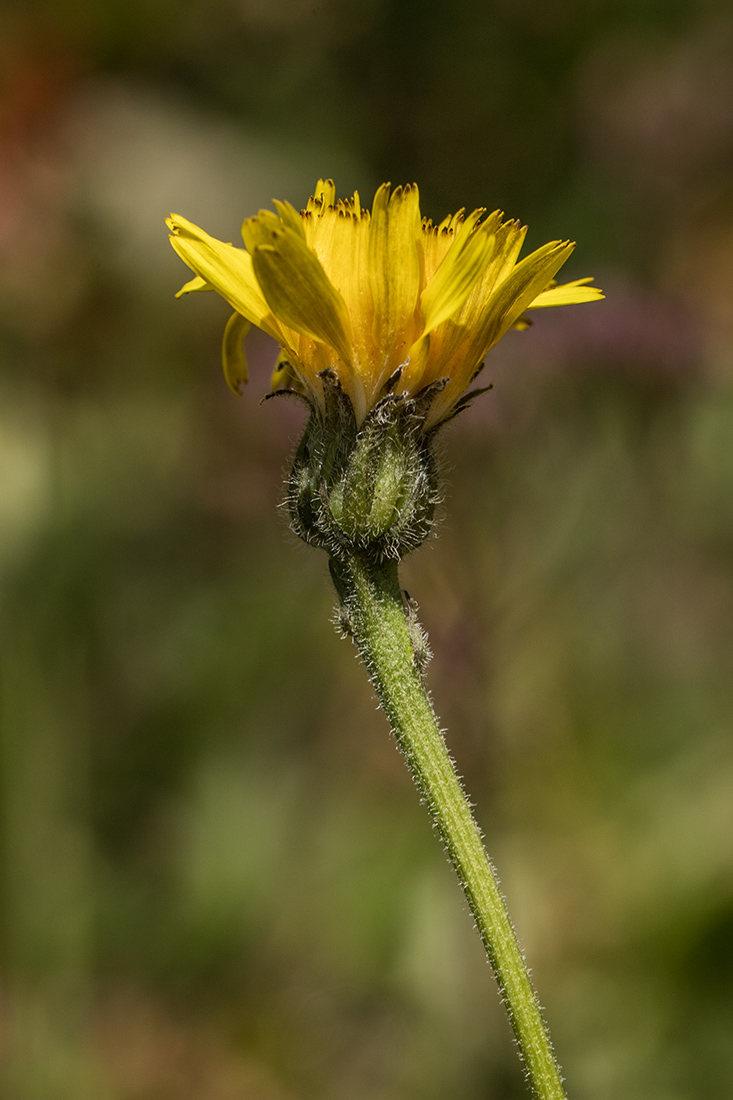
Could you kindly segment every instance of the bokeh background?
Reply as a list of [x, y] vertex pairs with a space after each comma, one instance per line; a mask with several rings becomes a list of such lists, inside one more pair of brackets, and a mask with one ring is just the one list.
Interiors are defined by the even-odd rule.
[[275, 349], [255, 333], [250, 342], [253, 382], [241, 401], [226, 391], [218, 361], [227, 307], [212, 294], [173, 300], [187, 272], [167, 244], [162, 218], [172, 209], [232, 241], [242, 219], [276, 196], [302, 205], [320, 174], [369, 199], [380, 181], [419, 181], [424, 213], [438, 219], [461, 206], [498, 207], [530, 224], [529, 245], [568, 236], [580, 244], [564, 275], [596, 275], [607, 301], [542, 313], [527, 333], [511, 333], [492, 354], [486, 375], [496, 386], [443, 435], [447, 503], [439, 537], [404, 563], [404, 580], [432, 637], [431, 686], [526, 946], [573, 1100], [716, 1100], [733, 1094], [733, 23], [727, 0], [485, 0], [58, 0], [5, 2], [0, 15], [0, 708], [1, 801], [0, 1016], [3, 1097], [22, 1100], [520, 1100], [526, 1089], [492, 981], [460, 895], [349, 644], [335, 635], [326, 560], [291, 537], [277, 503], [303, 413], [285, 401], [262, 405]]

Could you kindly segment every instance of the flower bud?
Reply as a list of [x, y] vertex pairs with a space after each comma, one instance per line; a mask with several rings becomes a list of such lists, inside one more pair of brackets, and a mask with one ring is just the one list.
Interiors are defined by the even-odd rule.
[[296, 454], [290, 476], [288, 501], [294, 529], [305, 541], [323, 548], [336, 557], [357, 550], [377, 560], [398, 559], [422, 543], [431, 530], [437, 494], [437, 469], [432, 447], [432, 434], [424, 431], [425, 412], [430, 401], [390, 394], [377, 403], [358, 429], [352, 404], [333, 372], [325, 371], [320, 376], [324, 392], [324, 407], [314, 405]]

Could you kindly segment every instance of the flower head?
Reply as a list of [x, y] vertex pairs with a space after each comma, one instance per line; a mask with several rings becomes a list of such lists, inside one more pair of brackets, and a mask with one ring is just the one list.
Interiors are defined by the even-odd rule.
[[436, 225], [421, 217], [417, 186], [379, 187], [370, 211], [361, 207], [358, 192], [350, 199], [337, 201], [333, 181], [320, 181], [304, 210], [298, 212], [290, 203], [274, 201], [275, 212], [263, 210], [243, 223], [244, 250], [219, 241], [177, 214], [168, 218], [173, 248], [196, 274], [179, 292], [214, 289], [235, 309], [223, 336], [223, 365], [228, 384], [237, 393], [247, 376], [242, 339], [252, 323], [275, 338], [282, 350], [273, 378], [273, 389], [291, 388], [305, 394], [312, 406], [325, 406], [323, 371], [336, 378], [351, 403], [358, 426], [388, 391], [411, 398], [435, 384], [422, 426], [430, 429], [453, 415], [489, 351], [511, 327], [524, 327], [526, 309], [596, 300], [603, 295], [584, 278], [558, 287], [553, 279], [574, 248], [572, 241], [552, 241], [520, 260], [519, 254], [527, 229], [495, 212], [462, 210]]

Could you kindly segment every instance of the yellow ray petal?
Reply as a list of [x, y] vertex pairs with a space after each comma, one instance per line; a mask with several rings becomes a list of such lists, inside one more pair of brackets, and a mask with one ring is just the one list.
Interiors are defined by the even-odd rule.
[[333, 235], [330, 251], [324, 266], [332, 282], [342, 294], [350, 314], [352, 340], [355, 358], [360, 354], [364, 370], [369, 362], [373, 323], [373, 309], [370, 283], [369, 254], [370, 221], [367, 213], [347, 206], [332, 212], [337, 222], [337, 231]]
[[490, 347], [498, 340], [548, 285], [562, 265], [567, 261], [575, 246], [574, 242], [553, 241], [542, 246], [519, 263], [497, 288], [492, 300], [490, 312]]
[[375, 340], [378, 347], [385, 347], [412, 317], [416, 307], [419, 289], [420, 263], [418, 253], [418, 241], [421, 231], [418, 189], [413, 185], [395, 189], [390, 197], [388, 183], [378, 189], [373, 203], [369, 242], [369, 270], [374, 312]]
[[439, 226], [435, 226], [428, 220], [424, 220], [422, 225], [421, 244], [421, 286], [425, 286], [434, 275], [452, 243], [453, 235], [446, 231], [441, 231]]
[[192, 292], [207, 291], [214, 290], [213, 286], [204, 279], [197, 275], [189, 281], [176, 293], [175, 297], [179, 298], [186, 294]]
[[[241, 234], [245, 248], [251, 256], [258, 245], [269, 244], [272, 231], [280, 228], [280, 222], [277, 216], [267, 211], [260, 211], [259, 213], [244, 220], [241, 227]], [[275, 223], [268, 228], [262, 216], [269, 214], [273, 219]]]
[[[415, 371], [420, 366], [422, 384], [427, 384], [446, 373], [449, 366], [451, 374], [466, 374], [465, 383], [456, 382], [455, 389], [461, 384], [467, 385], [474, 367], [485, 356], [490, 340], [489, 333], [498, 288], [514, 266], [527, 230], [514, 221], [501, 223], [501, 214], [497, 210], [483, 224], [490, 225], [495, 236], [494, 249], [489, 261], [459, 311], [431, 334], [427, 358], [424, 346], [420, 346], [421, 356], [415, 360]], [[441, 396], [441, 401], [447, 401], [450, 395], [447, 389]], [[411, 367], [410, 377], [413, 384], [418, 384]], [[463, 364], [463, 368], [456, 368], [455, 363]]]
[[[437, 423], [469, 385], [475, 370], [487, 353], [522, 315], [530, 302], [545, 289], [575, 247], [572, 242], [554, 241], [545, 245], [514, 266], [510, 273], [496, 286], [483, 303], [473, 302], [461, 312], [459, 325], [448, 322], [433, 345], [432, 340], [424, 381], [430, 383], [446, 363], [458, 363], [450, 372], [450, 383], [434, 402], [428, 423]], [[517, 241], [509, 238], [507, 242], [507, 257], [502, 266], [506, 270], [512, 257], [518, 250]]]
[[317, 214], [335, 203], [336, 199], [335, 194], [335, 183], [331, 180], [325, 180], [319, 179], [314, 191], [313, 195], [308, 201], [306, 210]]
[[277, 326], [273, 326], [269, 308], [256, 279], [251, 258], [247, 253], [212, 237], [182, 217], [172, 214], [167, 222], [172, 232], [170, 238], [173, 248], [194, 272], [212, 286], [234, 309], [256, 325], [278, 338], [280, 334]]
[[421, 302], [424, 320], [424, 332], [428, 333], [461, 308], [495, 249], [496, 237], [490, 230], [492, 224], [488, 222], [474, 230], [471, 219], [467, 219], [457, 234], [452, 245], [422, 295]]
[[298, 211], [288, 202], [282, 202], [273, 198], [273, 204], [283, 224], [294, 231], [298, 234], [304, 237], [304, 230], [303, 221]]
[[304, 234], [307, 245], [317, 256], [330, 278], [331, 273], [327, 265], [331, 255], [336, 231], [340, 220], [335, 206], [323, 207], [315, 214], [311, 211], [306, 211], [303, 227]]
[[283, 228], [283, 221], [273, 211], [262, 209], [258, 214], [244, 220], [241, 229], [241, 233], [245, 247], [251, 256], [258, 245], [271, 243], [271, 236], [273, 232]]
[[592, 281], [592, 277], [575, 280], [558, 286], [554, 286], [540, 293], [526, 308], [538, 308], [581, 303], [603, 299], [605, 296], [599, 288], [587, 285]]
[[281, 351], [276, 361], [271, 378], [271, 388], [273, 392], [283, 389], [301, 388], [298, 377], [289, 359], [289, 353]]
[[349, 325], [348, 314], [343, 298], [330, 281], [316, 255], [307, 247], [303, 238], [286, 228], [270, 231], [268, 244], [260, 244], [255, 247], [253, 257], [254, 271], [267, 303], [275, 316], [281, 323], [302, 334], [326, 343], [349, 365], [351, 361], [351, 349], [347, 333]]
[[526, 228], [515, 221], [502, 222], [499, 211], [487, 218], [485, 224], [491, 224], [495, 239], [495, 245], [489, 260], [466, 300], [459, 314], [453, 318], [462, 328], [475, 334], [480, 334], [493, 301], [497, 289], [514, 268], [526, 234]]
[[334, 182], [331, 178], [326, 180], [319, 180], [314, 193], [314, 197], [321, 200], [325, 206], [329, 206], [334, 205], [336, 198], [336, 190]]
[[[474, 212], [464, 221], [462, 212], [447, 218], [436, 227], [428, 219], [423, 222], [421, 239], [424, 262], [424, 282], [429, 283], [439, 268], [448, 251], [453, 249], [455, 241], [466, 225], [468, 233], [477, 225], [484, 210], [482, 209]], [[501, 215], [499, 211], [495, 211], [486, 218], [483, 224], [488, 227], [483, 232], [494, 232], [501, 224]]]
[[224, 375], [228, 386], [235, 394], [241, 396], [242, 392], [242, 387], [248, 380], [248, 374], [246, 357], [243, 345], [243, 339], [250, 327], [250, 322], [240, 314], [235, 311], [230, 318], [225, 328], [222, 346], [222, 362]]

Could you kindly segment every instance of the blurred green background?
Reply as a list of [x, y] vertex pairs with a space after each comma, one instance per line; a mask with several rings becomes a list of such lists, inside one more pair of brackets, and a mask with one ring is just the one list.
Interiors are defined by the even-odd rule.
[[258, 333], [250, 341], [253, 382], [241, 401], [225, 389], [218, 350], [227, 308], [214, 294], [173, 300], [187, 273], [168, 245], [162, 219], [172, 208], [227, 240], [273, 195], [302, 205], [320, 174], [368, 200], [381, 180], [420, 183], [423, 212], [436, 219], [462, 206], [498, 207], [530, 224], [530, 246], [561, 236], [580, 242], [565, 277], [594, 275], [609, 295], [604, 303], [542, 312], [528, 333], [511, 333], [491, 355], [486, 374], [497, 385], [445, 433], [446, 501], [440, 536], [404, 563], [404, 579], [433, 641], [430, 685], [499, 871], [545, 1007], [573, 1100], [716, 1100], [733, 1094], [733, 20], [726, 0], [488, 0], [180, 0], [73, 0], [5, 4], [0, 15], [0, 945], [1, 1095], [13, 1100], [518, 1100], [526, 1093], [508, 1029], [466, 909], [349, 644], [334, 633], [326, 557], [295, 542], [277, 505], [302, 413], [284, 401], [259, 406], [276, 352]]

